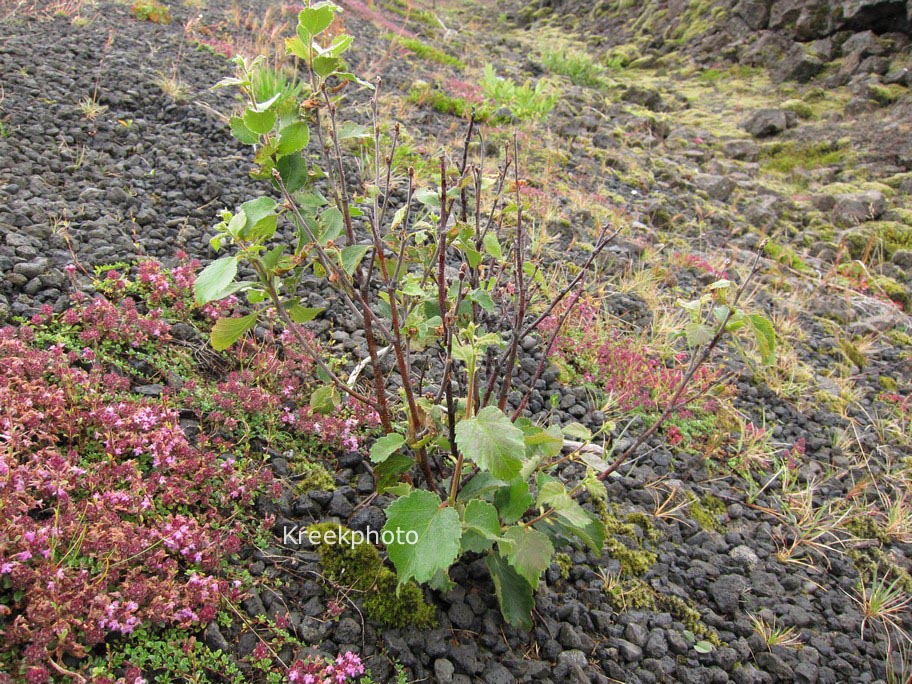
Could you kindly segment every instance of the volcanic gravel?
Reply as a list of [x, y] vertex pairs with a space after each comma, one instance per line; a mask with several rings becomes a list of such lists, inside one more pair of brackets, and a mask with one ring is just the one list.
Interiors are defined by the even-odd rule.
[[[440, 611], [437, 629], [378, 629], [349, 609], [336, 621], [322, 620], [328, 596], [314, 574], [320, 567], [314, 549], [281, 546], [281, 527], [335, 519], [357, 528], [382, 526], [385, 496], [363, 505], [373, 490], [363, 453], [340, 456], [335, 493], [286, 494], [275, 503], [261, 502], [262, 512], [277, 515], [274, 547], [248, 552], [251, 573], [289, 578], [282, 594], [252, 594], [243, 607], [252, 615], [290, 609], [293, 627], [302, 640], [329, 654], [350, 649], [363, 654], [378, 683], [393, 680], [392, 658], [404, 665], [409, 679], [450, 684], [530, 682], [654, 682], [764, 684], [775, 682], [826, 684], [883, 682], [886, 674], [878, 644], [861, 634], [862, 614], [852, 597], [859, 575], [846, 556], [834, 553], [820, 571], [776, 559], [776, 520], [763, 513], [764, 495], [749, 506], [726, 478], [715, 478], [710, 465], [655, 440], [636, 463], [608, 483], [609, 500], [623, 512], [654, 510], [652, 485], [663, 476], [701, 496], [711, 493], [726, 504], [721, 531], [706, 530], [686, 519], [656, 519], [659, 541], [646, 543], [658, 557], [643, 579], [658, 593], [686, 600], [696, 607], [704, 623], [717, 631], [722, 644], [703, 654], [695, 650], [686, 626], [668, 611], [616, 610], [606, 598], [600, 571], [617, 572], [616, 559], [571, 549], [572, 566], [566, 578], [552, 565], [536, 597], [535, 628], [528, 634], [503, 624], [484, 562], [470, 559], [452, 568], [457, 588], [447, 594], [426, 593]], [[252, 154], [230, 136], [221, 114], [236, 106], [231, 92], [209, 88], [233, 70], [226, 58], [193, 48], [182, 30], [195, 11], [175, 5], [170, 26], [136, 21], [124, 5], [102, 1], [89, 11], [87, 25], [75, 25], [66, 16], [0, 26], [0, 77], [3, 89], [0, 117], [8, 134], [0, 138], [0, 320], [32, 314], [42, 304], [65, 308], [68, 281], [63, 268], [76, 259], [88, 266], [128, 261], [144, 254], [170, 261], [179, 248], [206, 261], [214, 257], [206, 239], [222, 207], [233, 207], [263, 191], [249, 176]], [[751, 374], [739, 368], [737, 404], [754, 421], [769, 420], [776, 443], [792, 446], [804, 438], [807, 450], [796, 477], [809, 482], [826, 470], [852, 467], [826, 436], [847, 419], [821, 408], [803, 412], [753, 382]], [[558, 393], [556, 420], [600, 423], [580, 388], [564, 387], [552, 372], [543, 378], [530, 408], [538, 418], [551, 412], [550, 394]], [[754, 633], [751, 614], [794, 627], [804, 643], [800, 649], [765, 646]], [[369, 51], [382, 49], [381, 28], [368, 23], [368, 14], [348, 13], [345, 26], [358, 36], [357, 62], [369, 63]], [[617, 295], [605, 306], [634, 324], [646, 325], [649, 310], [633, 295]], [[210, 646], [243, 654], [253, 647], [248, 638], [223, 633], [213, 624], [203, 634]], [[802, 352], [820, 366], [836, 341], [807, 319], [812, 344]], [[886, 348], [873, 356], [862, 380], [875, 388], [879, 371], [909, 363]], [[185, 85], [187, 97], [175, 103], [156, 83], [176, 73]], [[843, 498], [853, 482], [848, 478], [829, 479], [820, 497]], [[909, 567], [912, 547], [894, 543], [889, 550], [898, 566]], [[387, 74], [392, 83], [407, 83], [410, 71], [397, 65]], [[635, 245], [612, 253], [622, 263], [637, 259]], [[286, 460], [276, 453], [272, 463], [278, 475], [287, 474]], [[856, 410], [866, 444], [879, 445]], [[82, 100], [105, 108], [91, 119]], [[207, 2], [207, 20], [227, 10]], [[534, 362], [519, 377], [528, 383]], [[355, 339], [355, 327], [339, 326]]]

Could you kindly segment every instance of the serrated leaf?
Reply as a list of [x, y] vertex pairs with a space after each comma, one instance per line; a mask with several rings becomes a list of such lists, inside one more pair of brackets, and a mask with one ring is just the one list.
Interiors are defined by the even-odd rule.
[[267, 134], [271, 131], [276, 120], [276, 113], [273, 111], [268, 111], [258, 112], [253, 109], [248, 108], [244, 113], [243, 118], [243, 122], [248, 129], [254, 133], [263, 135]]
[[313, 69], [316, 74], [322, 78], [325, 78], [338, 69], [341, 64], [341, 60], [335, 56], [323, 55], [314, 58], [313, 63]]
[[606, 535], [605, 525], [602, 521], [590, 516], [589, 520], [585, 526], [578, 526], [569, 524], [563, 519], [556, 517], [549, 518], [536, 524], [536, 528], [546, 533], [554, 541], [559, 544], [567, 543], [575, 537], [583, 542], [595, 553], [600, 554], [604, 546]]
[[457, 499], [461, 501], [471, 500], [477, 498], [482, 499], [488, 494], [507, 486], [507, 483], [496, 478], [488, 472], [479, 471], [467, 482], [460, 489]]
[[488, 551], [496, 540], [500, 539], [501, 529], [496, 508], [487, 502], [477, 499], [469, 501], [464, 513], [463, 520], [465, 529], [461, 541], [461, 548], [463, 552], [473, 552], [482, 553]]
[[549, 538], [544, 534], [530, 527], [514, 526], [504, 532], [503, 537], [508, 543], [498, 543], [501, 554], [528, 583], [533, 590], [537, 589], [542, 572], [548, 568], [554, 553], [554, 548]]
[[405, 218], [406, 214], [408, 210], [408, 205], [405, 205], [396, 210], [393, 216], [388, 232], [392, 233], [394, 231], [401, 225]]
[[320, 54], [325, 54], [333, 56], [338, 56], [345, 52], [353, 44], [354, 36], [347, 34], [337, 35], [328, 48], [322, 48], [316, 45], [315, 48]]
[[525, 445], [522, 431], [516, 427], [500, 409], [494, 406], [486, 406], [475, 417], [461, 420], [456, 427], [457, 445], [466, 458], [483, 470], [490, 472], [496, 477], [503, 480], [511, 480], [520, 472], [525, 454]]
[[495, 304], [490, 294], [485, 290], [480, 288], [473, 291], [469, 294], [469, 299], [480, 305], [481, 308], [490, 313], [494, 312], [495, 308]]
[[771, 365], [775, 363], [775, 349], [776, 345], [774, 328], [769, 320], [765, 317], [759, 314], [749, 314], [748, 319], [754, 332], [755, 338], [764, 364]]
[[555, 510], [555, 514], [559, 516], [572, 526], [585, 527], [592, 518], [569, 493], [564, 484], [552, 478], [539, 475], [539, 492], [536, 504], [539, 508], [550, 507]]
[[220, 81], [210, 88], [211, 91], [225, 87], [246, 86], [250, 85], [249, 81], [234, 77], [227, 77], [220, 80]]
[[702, 346], [710, 343], [714, 337], [715, 331], [709, 326], [700, 322], [692, 322], [685, 326], [685, 331], [687, 343], [690, 347]]
[[440, 198], [438, 193], [433, 190], [423, 188], [416, 191], [414, 197], [418, 202], [430, 208], [440, 208]]
[[705, 288], [709, 291], [712, 291], [722, 289], [727, 289], [733, 286], [735, 284], [731, 281], [726, 279], [721, 279], [712, 283]]
[[359, 140], [365, 140], [371, 137], [370, 129], [366, 126], [350, 121], [346, 121], [341, 124], [337, 131], [337, 136], [340, 141], [352, 139]]
[[529, 478], [543, 460], [552, 458], [560, 454], [564, 442], [559, 426], [553, 425], [546, 429], [528, 423], [518, 426], [524, 431], [524, 440], [526, 447], [526, 459], [520, 472], [520, 477], [525, 480]]
[[516, 478], [510, 482], [509, 487], [500, 488], [495, 494], [494, 501], [501, 518], [505, 524], [513, 523], [519, 520], [531, 506], [533, 502], [533, 498], [530, 492], [528, 484], [524, 479]]
[[256, 324], [257, 317], [257, 313], [252, 313], [239, 318], [220, 318], [214, 325], [210, 334], [210, 341], [213, 348], [218, 351], [223, 351], [229, 347]]
[[327, 208], [320, 214], [319, 223], [321, 230], [319, 242], [325, 245], [328, 241], [332, 240], [341, 235], [344, 229], [344, 218], [342, 212], [336, 207], [332, 206]]
[[312, 409], [318, 414], [328, 415], [334, 412], [341, 402], [341, 399], [335, 386], [333, 385], [326, 385], [316, 389], [311, 395], [309, 403]]
[[288, 308], [289, 315], [295, 323], [302, 324], [313, 320], [323, 312], [326, 308], [316, 307], [304, 307], [299, 304], [296, 304]]
[[275, 167], [278, 171], [285, 186], [289, 193], [294, 193], [307, 185], [309, 178], [309, 171], [307, 163], [302, 155], [292, 154], [283, 156], [276, 161]]
[[194, 291], [197, 304], [202, 305], [228, 295], [222, 294], [232, 282], [237, 272], [237, 261], [235, 257], [224, 257], [210, 263], [199, 275], [194, 282]]
[[385, 492], [394, 496], [399, 497], [405, 496], [409, 494], [414, 488], [407, 482], [402, 482], [386, 489]]
[[354, 245], [342, 249], [340, 253], [342, 268], [348, 275], [352, 275], [371, 247], [364, 245]]
[[249, 228], [265, 218], [274, 214], [277, 206], [276, 201], [267, 196], [262, 196], [243, 203], [241, 208], [246, 216], [247, 226]]
[[306, 61], [309, 57], [308, 47], [305, 43], [298, 35], [294, 37], [286, 38], [285, 41], [286, 50], [287, 54], [292, 54], [302, 60]]
[[382, 494], [387, 492], [391, 492], [402, 483], [399, 481], [402, 474], [408, 472], [414, 464], [414, 459], [406, 454], [398, 453], [394, 453], [383, 462], [374, 466], [374, 476], [376, 477], [378, 494]]
[[286, 248], [286, 245], [277, 245], [266, 253], [263, 258], [263, 264], [267, 270], [273, 271], [279, 263], [282, 256]]
[[242, 118], [235, 116], [230, 118], [229, 123], [231, 134], [242, 143], [246, 145], [251, 145], [259, 143], [259, 135], [248, 128]]
[[370, 450], [370, 460], [374, 463], [381, 463], [385, 461], [405, 444], [405, 438], [401, 435], [397, 433], [390, 433], [379, 438], [375, 441]]
[[483, 243], [486, 253], [495, 259], [500, 260], [503, 256], [503, 252], [497, 236], [494, 232], [488, 231], [483, 238]]
[[462, 530], [458, 513], [451, 507], [441, 507], [441, 499], [437, 494], [424, 490], [415, 490], [409, 494], [394, 501], [386, 510], [387, 520], [383, 530], [391, 532], [397, 538], [387, 548], [389, 557], [395, 566], [400, 586], [412, 578], [420, 583], [430, 581], [437, 572], [449, 568], [459, 555]]
[[259, 288], [260, 289], [252, 289], [247, 291], [246, 294], [247, 301], [252, 304], [257, 304], [261, 303], [267, 299], [267, 293], [263, 289]]
[[592, 434], [590, 430], [583, 425], [577, 422], [571, 422], [561, 428], [562, 433], [568, 437], [585, 442], [591, 440]]
[[517, 628], [528, 630], [532, 629], [532, 610], [534, 606], [533, 589], [523, 577], [504, 559], [495, 553], [488, 555], [486, 562], [495, 586], [495, 591], [503, 617], [509, 624]]
[[329, 27], [333, 20], [333, 7], [329, 4], [316, 7], [303, 9], [298, 16], [298, 23], [297, 32], [303, 42], [309, 42], [311, 38], [321, 33]]
[[309, 142], [310, 136], [310, 130], [307, 124], [303, 122], [294, 122], [282, 128], [279, 134], [279, 139], [277, 151], [278, 155], [286, 155], [299, 152], [306, 147]]

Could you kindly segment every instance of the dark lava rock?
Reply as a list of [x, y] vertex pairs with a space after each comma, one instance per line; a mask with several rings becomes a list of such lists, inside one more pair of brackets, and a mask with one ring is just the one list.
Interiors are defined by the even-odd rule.
[[789, 121], [786, 111], [778, 109], [761, 109], [754, 112], [744, 123], [742, 127], [755, 138], [762, 138], [774, 136], [786, 130], [789, 126]]
[[709, 593], [723, 614], [733, 615], [738, 607], [741, 596], [747, 587], [747, 582], [744, 577], [737, 575], [725, 575], [709, 585]]
[[773, 79], [780, 82], [790, 80], [805, 83], [812, 79], [824, 69], [824, 63], [815, 56], [808, 53], [802, 44], [796, 43], [789, 50], [773, 73]]

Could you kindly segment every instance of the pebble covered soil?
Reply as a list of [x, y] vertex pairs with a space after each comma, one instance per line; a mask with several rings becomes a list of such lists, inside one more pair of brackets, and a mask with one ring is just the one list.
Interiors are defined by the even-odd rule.
[[[362, 599], [328, 576], [316, 547], [282, 531], [332, 519], [357, 530], [381, 529], [389, 496], [375, 497], [365, 445], [339, 444], [322, 458], [331, 475], [319, 486], [301, 490], [292, 452], [266, 446], [275, 488], [257, 498], [256, 511], [268, 524], [262, 544], [245, 544], [233, 561], [250, 580], [233, 600], [233, 619], [183, 623], [209, 651], [223, 651], [249, 681], [267, 681], [248, 661], [259, 642], [253, 625], [279, 621], [311, 653], [358, 653], [375, 681], [426, 681], [457, 684], [526, 682], [824, 684], [912, 682], [912, 492], [912, 325], [906, 311], [912, 298], [912, 156], [908, 148], [912, 101], [902, 73], [910, 45], [899, 32], [847, 30], [812, 78], [779, 77], [745, 57], [765, 35], [795, 37], [768, 23], [732, 52], [689, 51], [693, 36], [718, 35], [696, 23], [663, 49], [611, 28], [626, 25], [614, 2], [596, 3], [605, 13], [567, 3], [373, 2], [342, 1], [345, 29], [354, 35], [353, 71], [384, 78], [383, 115], [399, 120], [416, 158], [456, 144], [466, 124], [452, 103], [485, 100], [480, 84], [487, 63], [517, 84], [543, 82], [557, 96], [544, 116], [527, 116], [520, 101], [493, 101], [485, 127], [492, 152], [517, 130], [543, 258], [558, 267], [586, 258], [580, 247], [604, 220], [625, 228], [606, 253], [595, 307], [637, 341], [660, 335], [674, 301], [743, 266], [768, 237], [752, 305], [771, 317], [778, 333], [778, 359], [771, 369], [730, 355], [728, 390], [717, 413], [682, 418], [652, 438], [638, 458], [607, 483], [609, 540], [601, 554], [569, 547], [547, 571], [535, 597], [534, 628], [527, 633], [504, 624], [483, 560], [462, 562], [450, 572], [457, 588], [445, 593], [424, 590], [435, 617], [425, 626], [382, 627], [365, 614]], [[232, 91], [210, 87], [234, 71], [225, 52], [274, 50], [271, 31], [291, 30], [296, 8], [211, 0], [172, 4], [169, 23], [141, 11], [156, 3], [7, 1], [0, 4], [0, 324], [22, 326], [39, 311], [62, 313], [90, 278], [67, 273], [69, 263], [129, 273], [132, 262], [153, 257], [174, 268], [180, 251], [205, 263], [214, 257], [208, 240], [219, 213], [263, 192], [250, 174], [252, 152], [231, 137], [224, 115], [238, 107]], [[534, 419], [598, 426], [616, 419], [614, 438], [623, 449], [625, 417], [592, 390], [603, 381], [572, 370], [574, 342], [570, 338], [534, 388], [528, 411]], [[23, 668], [0, 676], [0, 681], [90, 681], [85, 659], [116, 650], [116, 634], [86, 653], [65, 653], [44, 678]], [[365, 354], [364, 334], [332, 306], [311, 327], [316, 335], [357, 358]], [[225, 371], [190, 327], [176, 323], [169, 334], [195, 350], [194, 361], [216, 375]], [[183, 679], [147, 663], [142, 676], [157, 681], [228, 681], [226, 673], [189, 664]], [[0, 568], [0, 633], [14, 634], [13, 592]], [[518, 383], [531, 383], [538, 361], [530, 338]], [[163, 385], [133, 380], [131, 392], [154, 403]], [[180, 412], [182, 429], [199, 431], [198, 414]], [[312, 307], [332, 302], [329, 291], [310, 292]], [[871, 595], [888, 588], [893, 604], [874, 606]], [[126, 660], [116, 676], [140, 682]], [[640, 356], [615, 356], [633, 372]], [[858, 72], [869, 55], [885, 61]], [[0, 662], [19, 667], [19, 650]], [[0, 430], [0, 450], [12, 425]]]

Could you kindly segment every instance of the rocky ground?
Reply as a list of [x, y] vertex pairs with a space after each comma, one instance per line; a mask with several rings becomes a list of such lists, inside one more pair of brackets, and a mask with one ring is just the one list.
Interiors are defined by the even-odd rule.
[[[901, 606], [892, 627], [865, 613], [864, 590], [887, 577], [907, 599], [912, 589], [912, 480], [909, 394], [912, 360], [912, 110], [909, 6], [901, 2], [808, 3], [804, 2], [484, 2], [364, 3], [343, 1], [345, 27], [355, 35], [354, 71], [384, 77], [383, 115], [403, 121], [404, 140], [416, 161], [457, 145], [466, 123], [453, 108], [477, 100], [485, 64], [518, 84], [540, 82], [555, 99], [554, 111], [527, 113], [519, 101], [494, 102], [484, 126], [493, 151], [517, 130], [541, 254], [553, 264], [606, 220], [625, 229], [604, 263], [603, 307], [629, 326], [651, 334], [676, 296], [687, 297], [727, 269], [738, 269], [765, 238], [763, 273], [751, 302], [775, 322], [779, 343], [778, 362], [770, 369], [733, 361], [731, 416], [689, 451], [661, 440], [608, 486], [617, 524], [615, 542], [602, 556], [572, 550], [567, 567], [552, 566], [536, 597], [535, 628], [528, 634], [504, 625], [481, 561], [455, 568], [456, 591], [427, 595], [439, 613], [435, 629], [380, 629], [349, 608], [330, 620], [316, 551], [282, 542], [248, 556], [252, 574], [289, 580], [281, 588], [252, 594], [242, 606], [252, 616], [288, 608], [298, 637], [328, 653], [352, 648], [364, 656], [377, 682], [393, 681], [393, 663], [402, 663], [408, 681], [507, 683], [512, 681], [814, 683], [912, 681], [912, 660], [905, 640], [912, 616]], [[127, 5], [101, 0], [95, 3], [5, 3], [0, 15], [0, 323], [67, 304], [66, 264], [113, 264], [147, 256], [170, 260], [178, 249], [209, 261], [208, 237], [222, 207], [233, 207], [257, 194], [249, 150], [230, 137], [223, 114], [237, 106], [230, 91], [209, 88], [233, 69], [220, 50], [273, 50], [272, 29], [294, 20], [294, 8], [197, 2], [171, 6], [171, 24], [139, 20]], [[336, 490], [284, 495], [263, 509], [277, 516], [276, 528], [335, 518], [357, 529], [382, 527], [384, 496], [363, 505], [373, 486], [363, 454], [348, 454], [335, 463]], [[552, 372], [532, 400], [533, 417], [597, 424], [605, 417], [581, 385], [565, 384]], [[254, 647], [249, 633], [212, 626], [204, 632], [207, 645], [243, 655]], [[330, 314], [336, 339], [358, 354], [359, 330]], [[406, 48], [404, 38], [439, 48], [450, 58]], [[272, 467], [281, 478], [289, 465], [276, 455]], [[746, 423], [763, 427], [751, 442]], [[632, 573], [630, 556], [645, 562]]]

